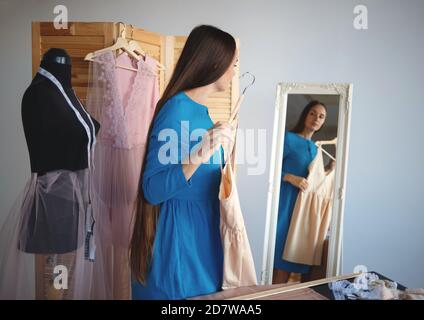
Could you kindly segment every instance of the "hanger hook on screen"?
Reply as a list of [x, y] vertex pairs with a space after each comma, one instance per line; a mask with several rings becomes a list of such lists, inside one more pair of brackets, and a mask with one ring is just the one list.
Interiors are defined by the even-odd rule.
[[120, 21], [118, 23], [120, 26], [122, 23], [123, 27], [123, 28], [121, 32], [120, 31], [120, 36], [121, 38], [127, 36], [125, 35], [126, 27], [125, 23], [124, 23]]
[[130, 24], [131, 29], [131, 33], [130, 38], [132, 41], [133, 37], [134, 28], [132, 24]]
[[252, 78], [252, 80], [250, 84], [249, 84], [243, 89], [242, 94], [244, 95], [247, 89], [252, 86], [255, 82], [255, 77], [252, 73], [248, 72], [243, 73], [240, 77], [240, 79], [246, 76], [246, 75], [250, 75]]

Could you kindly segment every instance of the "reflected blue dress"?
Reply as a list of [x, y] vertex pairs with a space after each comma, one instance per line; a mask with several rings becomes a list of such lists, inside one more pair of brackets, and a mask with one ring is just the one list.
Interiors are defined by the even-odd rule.
[[317, 148], [314, 142], [292, 132], [286, 131], [285, 135], [281, 181], [279, 206], [274, 261], [274, 268], [283, 270], [288, 272], [305, 273], [309, 272], [310, 266], [302, 264], [290, 262], [282, 259], [285, 244], [288, 232], [293, 211], [299, 190], [291, 184], [282, 180], [287, 173], [306, 178], [308, 175], [308, 169], [309, 165], [315, 157], [317, 153]]
[[181, 162], [186, 158], [192, 147], [198, 143], [206, 130], [213, 126], [207, 107], [197, 103], [187, 96], [183, 91], [168, 100], [156, 116], [153, 123], [142, 182], [142, 186], [145, 198], [150, 204], [161, 205], [153, 248], [151, 266], [145, 286], [132, 279], [132, 299], [183, 299], [194, 296], [208, 294], [221, 290], [223, 271], [223, 252], [220, 234], [220, 214], [218, 194], [221, 177], [220, 167], [223, 161], [223, 150], [215, 152], [208, 163], [202, 164], [188, 181], [183, 174]]

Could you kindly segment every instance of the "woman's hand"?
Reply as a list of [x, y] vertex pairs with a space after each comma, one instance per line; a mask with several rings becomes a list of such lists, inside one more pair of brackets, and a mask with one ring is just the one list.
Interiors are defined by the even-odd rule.
[[336, 161], [335, 160], [331, 160], [327, 165], [325, 168], [325, 170], [326, 174], [330, 173], [331, 171], [335, 169], [336, 165]]
[[288, 182], [294, 186], [299, 189], [303, 192], [308, 188], [308, 180], [302, 177], [290, 174], [286, 174], [283, 178], [283, 180]]
[[201, 141], [193, 150], [190, 157], [191, 161], [189, 162], [200, 163], [204, 163], [208, 162], [210, 158], [220, 147], [222, 145], [224, 146], [230, 144], [234, 141], [233, 132], [234, 128], [227, 122], [218, 122], [205, 133]]
[[227, 122], [217, 122], [214, 126], [207, 131], [202, 138], [201, 142], [196, 145], [192, 150], [188, 161], [183, 161], [183, 171], [186, 178], [188, 180], [202, 163], [207, 163], [215, 152], [215, 151], [219, 149], [222, 144], [224, 147], [232, 144], [234, 140], [234, 127]]

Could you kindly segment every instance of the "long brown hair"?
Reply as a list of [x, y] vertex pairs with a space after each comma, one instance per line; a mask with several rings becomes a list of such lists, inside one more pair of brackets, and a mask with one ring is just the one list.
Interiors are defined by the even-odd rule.
[[[186, 42], [171, 78], [161, 98], [158, 102], [155, 111], [155, 116], [169, 99], [179, 92], [208, 85], [214, 83], [225, 73], [232, 63], [236, 50], [236, 41], [230, 34], [212, 26], [205, 25], [201, 25], [194, 28], [191, 32]], [[141, 283], [145, 284], [153, 252], [153, 245], [155, 237], [157, 220], [159, 213], [160, 205], [152, 205], [145, 200], [141, 186], [147, 154], [149, 141], [148, 141], [142, 167], [141, 171], [139, 188], [137, 197], [134, 227], [130, 245], [130, 250], [129, 254], [131, 271], [134, 278]], [[152, 128], [153, 121], [149, 128], [148, 139], [149, 139]]]
[[[322, 105], [327, 113], [327, 108], [325, 104], [317, 100], [312, 100], [306, 105], [298, 119], [297, 123], [290, 132], [298, 133], [302, 133], [305, 127], [305, 124], [307, 116], [310, 111], [314, 106], [318, 105]], [[318, 132], [324, 127], [325, 123], [325, 121], [320, 128], [320, 129], [315, 132]]]

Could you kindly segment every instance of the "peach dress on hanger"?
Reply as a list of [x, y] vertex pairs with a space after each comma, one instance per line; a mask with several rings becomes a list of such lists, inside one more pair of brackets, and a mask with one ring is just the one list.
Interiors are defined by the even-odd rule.
[[328, 231], [331, 217], [332, 207], [332, 203], [334, 192], [334, 169], [326, 175], [323, 159], [322, 150], [317, 141], [317, 154], [315, 158], [309, 166], [308, 187], [304, 192], [299, 192], [294, 209], [283, 254], [283, 259], [292, 262], [310, 265], [320, 265], [324, 241]]

